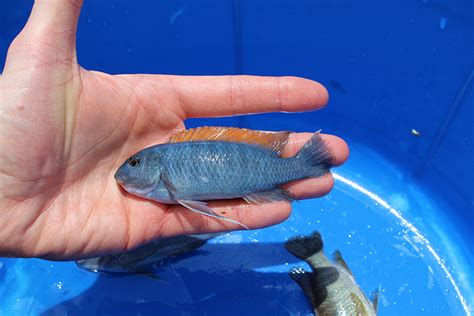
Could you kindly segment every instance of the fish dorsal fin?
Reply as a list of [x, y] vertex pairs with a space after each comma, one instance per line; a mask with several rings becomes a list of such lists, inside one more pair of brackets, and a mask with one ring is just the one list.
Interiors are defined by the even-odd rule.
[[340, 251], [338, 250], [336, 250], [333, 254], [333, 260], [347, 272], [352, 276], [353, 276], [352, 272], [345, 260], [344, 260]]
[[280, 155], [288, 139], [289, 132], [274, 132], [258, 131], [240, 128], [226, 127], [199, 127], [186, 130], [180, 131], [175, 134], [169, 139], [168, 143], [190, 142], [199, 141], [219, 141], [245, 143], [255, 145], [274, 151]]

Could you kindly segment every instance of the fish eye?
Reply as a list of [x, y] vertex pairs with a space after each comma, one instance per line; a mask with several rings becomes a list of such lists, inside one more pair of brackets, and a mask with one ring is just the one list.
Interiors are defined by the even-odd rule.
[[130, 166], [135, 167], [139, 165], [140, 161], [141, 160], [137, 157], [132, 157], [127, 160], [129, 161], [127, 161]]

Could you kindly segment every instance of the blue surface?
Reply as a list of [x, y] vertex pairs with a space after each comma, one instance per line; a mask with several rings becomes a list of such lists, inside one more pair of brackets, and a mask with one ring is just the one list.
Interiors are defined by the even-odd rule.
[[[142, 277], [109, 277], [80, 271], [71, 263], [6, 259], [0, 260], [0, 315], [80, 315], [94, 313], [105, 315], [130, 314], [153, 315], [159, 313], [169, 315], [193, 314], [277, 315], [310, 314], [310, 309], [302, 293], [286, 274], [290, 267], [301, 264], [284, 250], [282, 244], [288, 237], [318, 229], [322, 231], [328, 253], [339, 248], [366, 294], [382, 285], [381, 315], [442, 314], [463, 315], [473, 302], [473, 255], [474, 201], [474, 167], [474, 77], [474, 3], [468, 0], [446, 1], [357, 2], [339, 1], [245, 1], [142, 1], [138, 7], [133, 1], [85, 1], [77, 38], [79, 59], [84, 68], [116, 73], [228, 74], [241, 73], [265, 75], [298, 75], [318, 80], [327, 86], [331, 94], [330, 106], [322, 111], [306, 114], [272, 114], [187, 122], [188, 126], [216, 124], [275, 130], [313, 131], [318, 129], [344, 137], [351, 146], [351, 157], [346, 165], [336, 170], [336, 189], [327, 197], [295, 204], [292, 217], [284, 224], [258, 231], [232, 233], [217, 239], [194, 254], [156, 271], [166, 283]], [[27, 19], [32, 1], [3, 0], [0, 4], [0, 63], [4, 60], [8, 45]], [[418, 137], [409, 133], [413, 128], [421, 133]]]

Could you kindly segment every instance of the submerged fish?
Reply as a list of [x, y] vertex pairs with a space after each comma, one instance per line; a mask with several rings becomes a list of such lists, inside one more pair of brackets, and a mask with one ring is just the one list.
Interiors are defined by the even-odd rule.
[[280, 186], [291, 181], [314, 177], [319, 177], [328, 173], [332, 162], [332, 153], [317, 132], [311, 138], [294, 157], [286, 158], [279, 157], [288, 139], [289, 132], [265, 132], [234, 128], [216, 127], [202, 127], [179, 132], [173, 136], [168, 143], [149, 147], [135, 154], [125, 161], [115, 174], [115, 179], [129, 193], [148, 199], [169, 204], [180, 204], [190, 210], [202, 214], [241, 224], [216, 214], [204, 201], [222, 199], [244, 198], [248, 203], [261, 203], [277, 201], [293, 201], [294, 197]]
[[87, 259], [77, 260], [76, 263], [79, 267], [93, 272], [97, 272], [119, 274], [143, 274], [149, 276], [153, 276], [153, 268], [163, 264], [173, 257], [188, 253], [202, 246], [210, 239], [216, 237], [221, 234], [207, 234], [203, 235], [192, 235], [178, 236], [160, 239], [132, 250], [122, 253]]
[[374, 295], [373, 303], [370, 302], [356, 283], [348, 266], [343, 259], [339, 251], [335, 252], [334, 257], [335, 263], [329, 261], [323, 252], [323, 242], [319, 232], [315, 232], [309, 236], [301, 236], [292, 238], [285, 243], [286, 249], [295, 256], [306, 261], [312, 267], [312, 273], [300, 268], [293, 268], [289, 273], [290, 277], [299, 285], [306, 295], [310, 302], [315, 312], [318, 316], [327, 315], [358, 315], [363, 316], [376, 315], [378, 302], [378, 291]]

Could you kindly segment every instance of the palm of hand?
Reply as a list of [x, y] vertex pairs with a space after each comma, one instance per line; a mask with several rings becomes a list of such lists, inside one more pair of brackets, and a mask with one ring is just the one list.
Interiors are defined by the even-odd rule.
[[[25, 28], [10, 48], [5, 70], [0, 80], [0, 99], [2, 106], [0, 113], [0, 148], [3, 164], [0, 169], [1, 214], [0, 253], [23, 256], [37, 256], [57, 259], [81, 257], [126, 250], [161, 236], [235, 229], [235, 225], [197, 215], [178, 207], [159, 204], [133, 197], [120, 189], [113, 178], [116, 169], [129, 155], [147, 146], [165, 141], [170, 134], [184, 127], [183, 121], [186, 117], [213, 115], [224, 115], [262, 111], [311, 109], [320, 106], [325, 102], [324, 91], [319, 85], [299, 79], [252, 78], [248, 77], [194, 78], [163, 76], [134, 75], [112, 76], [102, 73], [85, 71], [76, 62], [74, 41], [75, 24], [61, 36], [56, 36], [52, 30], [47, 28], [33, 39], [31, 34], [36, 15], [44, 15], [40, 1]], [[278, 203], [270, 217], [265, 205], [238, 209], [232, 216], [252, 227], [266, 226], [281, 221], [289, 215], [290, 207], [285, 203]], [[303, 197], [323, 194], [331, 188], [331, 177], [317, 180], [319, 189], [307, 190], [295, 187], [296, 194]], [[328, 139], [334, 144], [337, 164], [347, 158], [347, 149], [340, 139]], [[69, 4], [62, 4], [77, 17], [79, 9]], [[308, 135], [292, 135], [296, 143]], [[294, 95], [287, 91], [288, 86], [296, 86]], [[63, 23], [53, 16], [53, 26]], [[218, 109], [212, 107], [221, 103], [228, 105]], [[296, 151], [296, 146], [289, 146], [288, 153]], [[318, 91], [308, 93], [310, 87]]]
[[[179, 103], [173, 92], [159, 87], [154, 88], [158, 94], [166, 97], [166, 103], [161, 106], [159, 112], [155, 110], [156, 104], [144, 104], [136, 93], [146, 84], [146, 78], [125, 76], [113, 77], [105, 74], [87, 72], [73, 62], [69, 65], [40, 63], [34, 67], [7, 71], [2, 79], [2, 86], [8, 94], [18, 96], [3, 103], [9, 106], [1, 124], [6, 128], [0, 139], [3, 150], [3, 160], [7, 162], [2, 169], [3, 174], [8, 176], [2, 191], [11, 202], [11, 215], [14, 219], [28, 213], [28, 219], [14, 227], [10, 221], [11, 236], [17, 236], [22, 232], [27, 233], [22, 238], [26, 252], [41, 256], [68, 257], [78, 253], [92, 253], [98, 250], [121, 250], [156, 236], [157, 231], [147, 232], [148, 227], [162, 228], [163, 215], [167, 207], [163, 205], [155, 205], [152, 212], [132, 213], [130, 204], [150, 204], [146, 202], [130, 198], [117, 187], [112, 175], [125, 156], [146, 145], [164, 138], [175, 129], [184, 127], [179, 112]], [[39, 57], [49, 54], [48, 46], [38, 50]], [[74, 231], [80, 234], [80, 239], [76, 234], [70, 235]], [[165, 87], [167, 79], [162, 79]], [[138, 239], [130, 241], [131, 236]], [[16, 47], [11, 48], [11, 55]], [[34, 102], [35, 106], [28, 106]]]

